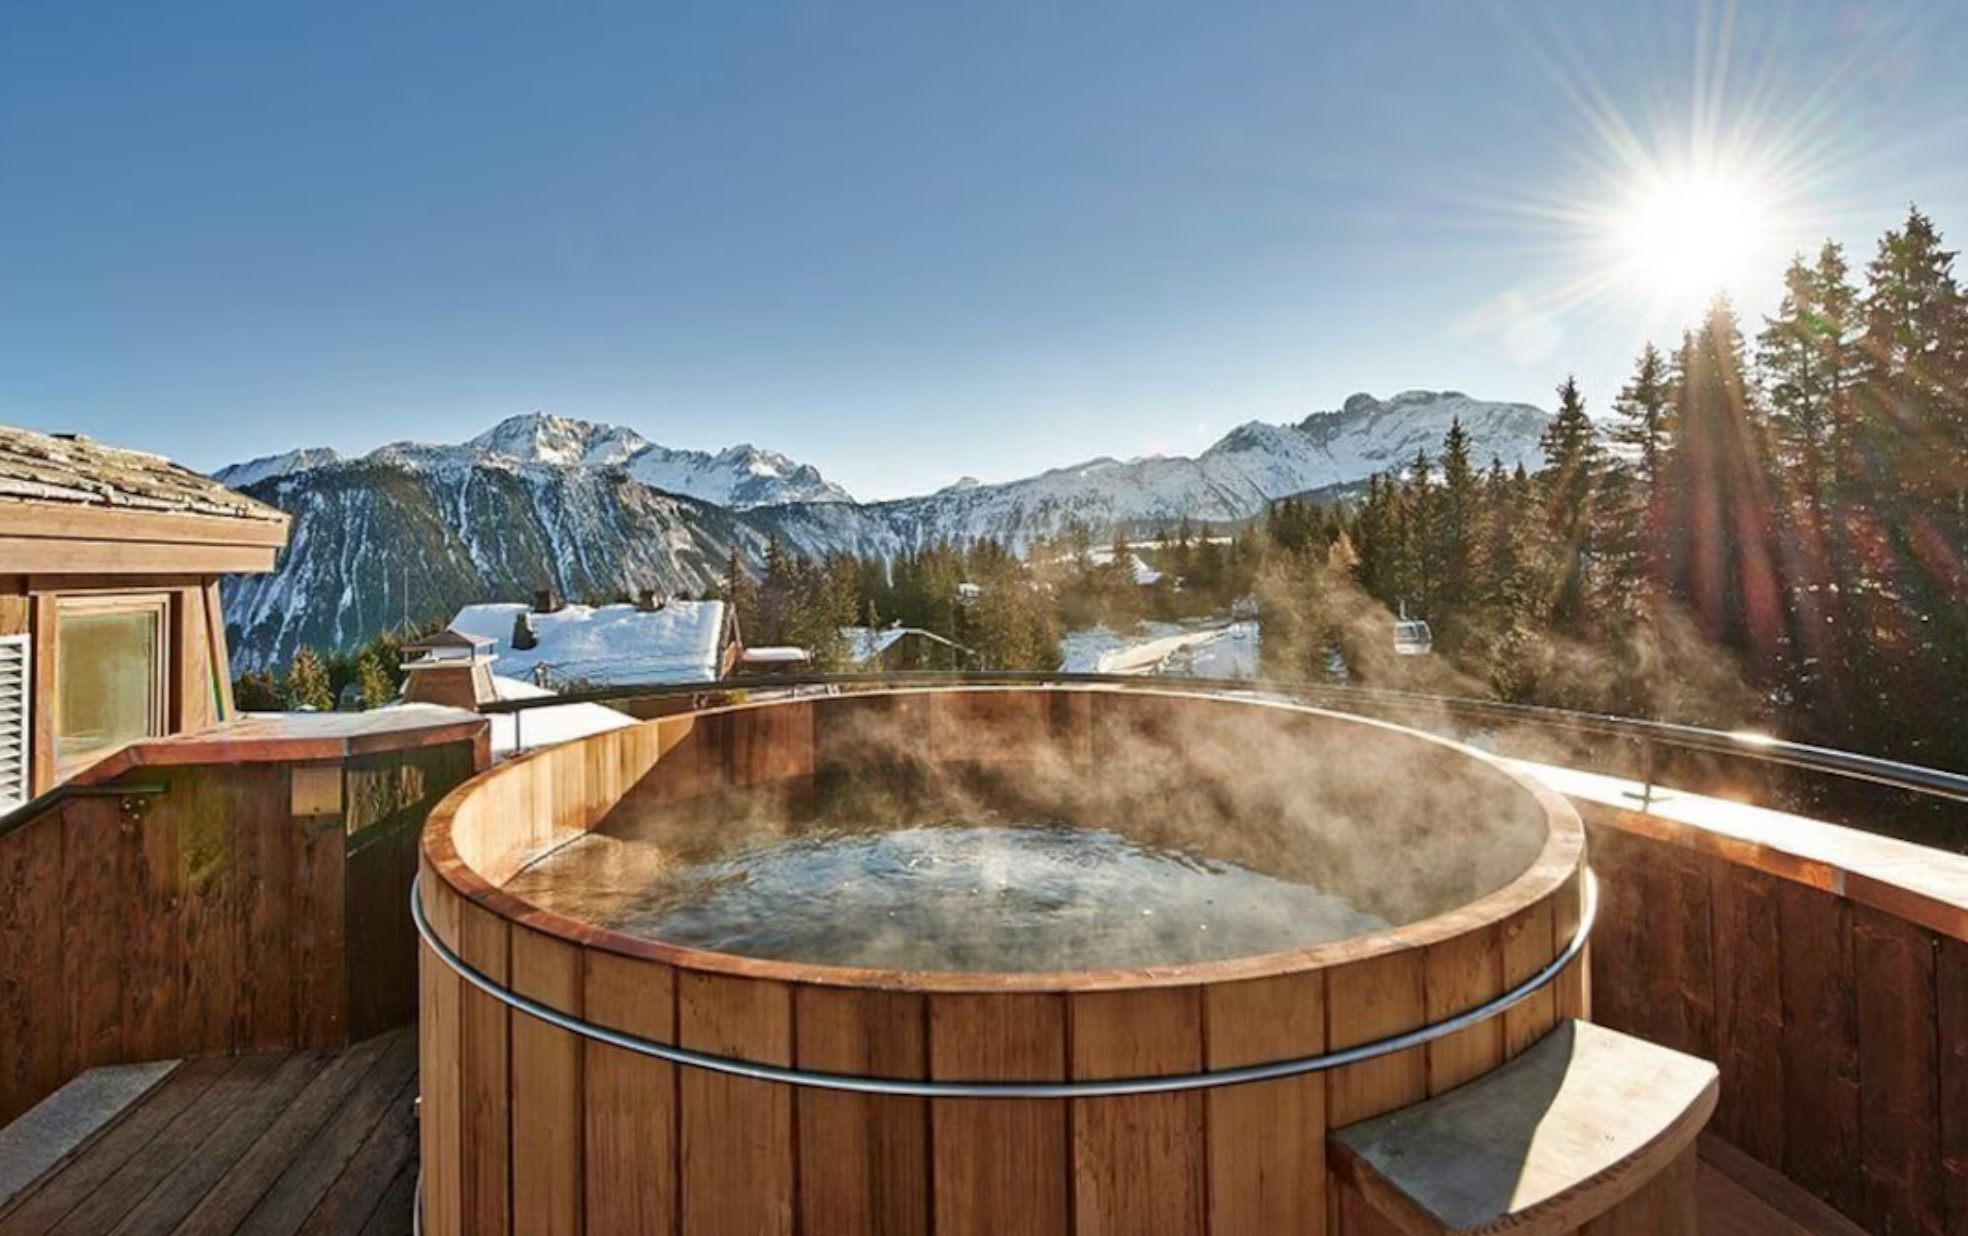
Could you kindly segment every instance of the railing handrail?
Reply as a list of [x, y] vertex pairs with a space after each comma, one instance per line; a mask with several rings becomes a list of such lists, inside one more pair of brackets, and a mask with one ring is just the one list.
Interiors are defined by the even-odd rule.
[[1711, 754], [1739, 756], [1968, 804], [1968, 776], [1900, 761], [1785, 740], [1753, 732], [1715, 730], [1692, 725], [1497, 701], [1310, 681], [1151, 676], [1055, 671], [909, 671], [877, 674], [804, 674], [690, 683], [626, 684], [552, 696], [491, 702], [480, 707], [485, 714], [514, 715], [537, 709], [580, 703], [605, 704], [635, 699], [726, 694], [742, 691], [774, 692], [804, 688], [877, 689], [946, 686], [1092, 686], [1244, 694], [1279, 694], [1320, 704], [1354, 702], [1412, 711], [1436, 710], [1450, 716], [1541, 726], [1552, 729], [1653, 742]]

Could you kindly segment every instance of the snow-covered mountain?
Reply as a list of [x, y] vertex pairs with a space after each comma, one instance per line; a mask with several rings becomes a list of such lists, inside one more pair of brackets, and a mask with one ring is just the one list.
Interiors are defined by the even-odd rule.
[[[635, 479], [666, 492], [735, 509], [785, 503], [853, 501], [851, 495], [811, 466], [744, 443], [716, 453], [672, 449], [651, 442], [633, 429], [542, 413], [511, 417], [461, 445], [402, 442], [385, 445], [365, 459], [436, 472], [468, 471], [481, 466], [549, 465], [624, 468]], [[307, 448], [221, 468], [214, 477], [234, 489], [338, 461], [343, 457], [329, 448]]]
[[968, 478], [930, 495], [860, 504], [810, 467], [745, 445], [714, 454], [664, 449], [629, 429], [539, 414], [513, 418], [460, 446], [396, 443], [351, 461], [324, 450], [297, 451], [221, 470], [218, 478], [294, 514], [293, 537], [274, 574], [227, 581], [226, 608], [236, 665], [244, 670], [282, 663], [302, 643], [346, 649], [402, 618], [428, 620], [473, 602], [523, 599], [543, 585], [575, 598], [623, 596], [640, 587], [700, 590], [715, 581], [732, 549], [755, 562], [771, 534], [808, 553], [848, 552], [885, 556], [942, 539], [998, 538], [1020, 549], [1083, 522], [1101, 534], [1118, 525], [1248, 519], [1278, 498], [1359, 481], [1412, 460], [1418, 449], [1436, 453], [1452, 421], [1461, 420], [1477, 463], [1534, 464], [1548, 414], [1531, 405], [1480, 401], [1459, 392], [1408, 391], [1384, 401], [1362, 394], [1295, 424], [1241, 425], [1196, 458], [1099, 459], [1008, 483], [980, 484]]
[[260, 481], [338, 462], [344, 457], [331, 448], [301, 448], [280, 454], [227, 465], [213, 474], [215, 480], [230, 488], [243, 489]]
[[223, 598], [235, 670], [245, 671], [284, 664], [303, 643], [324, 650], [347, 650], [401, 621], [424, 622], [482, 600], [524, 600], [544, 586], [572, 599], [611, 600], [631, 596], [640, 588], [700, 592], [721, 577], [730, 551], [756, 561], [765, 542], [738, 512], [653, 489], [617, 466], [515, 462], [509, 459], [453, 461], [442, 467], [413, 466], [380, 454], [260, 479], [245, 490], [293, 515], [291, 537], [274, 573], [227, 578]]
[[1365, 394], [1354, 394], [1338, 410], [1315, 413], [1297, 424], [1246, 423], [1196, 457], [1161, 456], [1125, 461], [1103, 458], [998, 485], [966, 480], [926, 496], [840, 509], [761, 511], [790, 542], [811, 553], [839, 546], [873, 554], [948, 538], [997, 537], [1021, 548], [1079, 521], [1101, 531], [1119, 524], [1142, 525], [1180, 520], [1233, 521], [1251, 517], [1279, 498], [1359, 481], [1405, 464], [1421, 449], [1436, 454], [1451, 423], [1460, 419], [1479, 467], [1498, 457], [1508, 467], [1537, 464], [1539, 437], [1551, 417], [1533, 405], [1482, 401], [1459, 392], [1407, 391], [1384, 401]]

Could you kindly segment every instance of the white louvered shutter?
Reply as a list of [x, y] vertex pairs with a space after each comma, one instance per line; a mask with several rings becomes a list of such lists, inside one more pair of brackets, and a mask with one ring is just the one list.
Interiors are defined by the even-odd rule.
[[27, 801], [30, 796], [29, 757], [31, 746], [30, 715], [30, 647], [28, 635], [0, 637], [0, 811], [9, 810]]

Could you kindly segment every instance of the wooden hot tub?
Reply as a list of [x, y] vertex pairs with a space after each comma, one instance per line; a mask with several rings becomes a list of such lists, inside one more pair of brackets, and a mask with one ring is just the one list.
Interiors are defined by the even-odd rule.
[[[1070, 1081], [1204, 1073], [1323, 1054], [1413, 1031], [1480, 1006], [1550, 966], [1575, 935], [1581, 910], [1584, 845], [1579, 819], [1564, 801], [1476, 753], [1408, 730], [1287, 706], [1152, 691], [973, 689], [835, 696], [753, 705], [655, 720], [511, 761], [461, 787], [430, 817], [418, 895], [434, 936], [488, 982], [595, 1026], [716, 1056], [819, 1073], [975, 1082]], [[544, 1022], [476, 988], [426, 946], [421, 1001], [424, 1230], [430, 1233], [933, 1233], [940, 1236], [1322, 1233], [1329, 1230], [1326, 1130], [1407, 1105], [1491, 1071], [1585, 1008], [1582, 959], [1528, 1000], [1418, 1048], [1279, 1080], [1123, 1097], [993, 1098], [867, 1095], [761, 1080], [648, 1057]], [[714, 822], [733, 795], [774, 803], [788, 823], [842, 796], [954, 784], [1010, 805], [1045, 803], [1280, 875], [1308, 872], [1396, 926], [1303, 950], [1195, 964], [1060, 973], [879, 971], [750, 959], [631, 937], [529, 905], [502, 887], [530, 861], [626, 812]]]

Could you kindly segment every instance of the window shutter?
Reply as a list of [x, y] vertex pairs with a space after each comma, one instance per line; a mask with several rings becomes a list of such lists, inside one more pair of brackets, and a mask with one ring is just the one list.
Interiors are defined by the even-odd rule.
[[30, 799], [29, 759], [31, 748], [30, 711], [30, 647], [28, 635], [0, 637], [0, 811], [10, 810]]

